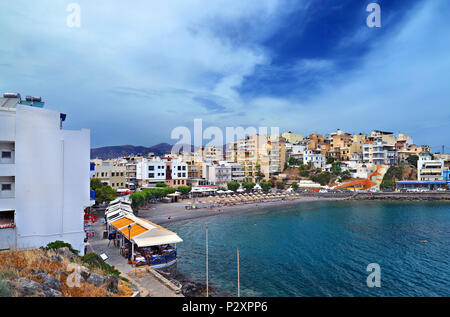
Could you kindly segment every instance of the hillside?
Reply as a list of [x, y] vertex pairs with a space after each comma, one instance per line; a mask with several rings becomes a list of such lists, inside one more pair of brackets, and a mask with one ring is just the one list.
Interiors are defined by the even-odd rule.
[[[0, 297], [8, 296], [27, 297], [104, 297], [108, 296], [119, 297], [130, 297], [134, 292], [134, 287], [118, 275], [113, 269], [106, 267], [95, 253], [84, 257], [79, 257], [74, 254], [66, 247], [54, 250], [46, 250], [42, 249], [17, 251], [0, 251]], [[76, 267], [78, 267], [80, 274], [76, 277]]]
[[163, 155], [170, 152], [172, 148], [172, 145], [165, 143], [161, 143], [151, 147], [137, 146], [130, 145], [110, 146], [95, 148], [91, 149], [91, 159], [97, 158], [102, 159], [109, 159], [133, 155], [139, 155], [146, 156], [150, 153], [153, 153], [158, 156]]

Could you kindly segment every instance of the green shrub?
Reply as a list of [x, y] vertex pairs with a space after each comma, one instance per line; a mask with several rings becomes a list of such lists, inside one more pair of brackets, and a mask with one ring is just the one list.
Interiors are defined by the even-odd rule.
[[63, 241], [57, 240], [54, 242], [48, 243], [46, 247], [44, 248], [47, 250], [56, 250], [60, 248], [67, 247], [73, 253], [78, 256], [79, 252], [78, 250], [73, 249], [73, 248], [70, 243], [67, 243]]
[[6, 281], [0, 279], [0, 297], [11, 297], [12, 295], [12, 291], [6, 282]]
[[94, 253], [89, 253], [81, 257], [82, 262], [86, 264], [89, 268], [96, 268], [101, 270], [108, 274], [112, 274], [118, 277], [120, 277], [120, 271], [117, 270], [113, 268], [101, 258], [98, 254]]

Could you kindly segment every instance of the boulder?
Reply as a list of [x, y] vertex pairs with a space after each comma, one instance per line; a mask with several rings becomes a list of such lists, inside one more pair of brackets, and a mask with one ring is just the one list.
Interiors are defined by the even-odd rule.
[[107, 290], [114, 293], [118, 291], [118, 287], [119, 279], [114, 275], [109, 275], [104, 278], [104, 283], [106, 284]]
[[22, 277], [18, 279], [11, 282], [10, 285], [17, 293], [18, 297], [33, 296], [35, 296], [42, 292], [42, 286], [38, 283], [27, 278]]
[[69, 258], [71, 259], [76, 258], [76, 256], [68, 247], [64, 247], [62, 248], [58, 248], [56, 251], [57, 254], [63, 257]]
[[46, 280], [42, 283], [42, 286], [45, 288], [49, 288], [54, 290], [61, 291], [61, 283], [59, 279], [51, 276], [48, 276]]
[[61, 263], [64, 261], [63, 257], [61, 255], [57, 254], [56, 255], [52, 255], [51, 258], [51, 260]]
[[56, 290], [52, 288], [47, 288], [43, 290], [41, 294], [44, 297], [63, 297], [63, 295], [61, 291]]
[[91, 273], [86, 281], [86, 282], [96, 286], [101, 286], [104, 282], [104, 277], [96, 273]]
[[91, 273], [89, 269], [88, 268], [84, 266], [80, 266], [79, 269], [80, 274], [82, 278], [86, 281], [87, 281]]

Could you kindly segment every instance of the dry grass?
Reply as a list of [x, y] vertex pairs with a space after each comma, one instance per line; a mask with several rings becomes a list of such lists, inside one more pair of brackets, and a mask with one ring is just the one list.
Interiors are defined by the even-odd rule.
[[[84, 281], [80, 283], [80, 287], [69, 287], [66, 282], [67, 276], [54, 274], [58, 270], [66, 271], [67, 275], [72, 272], [67, 271], [70, 260], [65, 257], [63, 262], [54, 261], [50, 257], [56, 253], [55, 251], [38, 250], [10, 251], [4, 251], [0, 252], [0, 273], [4, 271], [4, 279], [11, 279], [17, 277], [25, 277], [38, 283], [43, 282], [35, 275], [30, 272], [32, 269], [35, 273], [41, 270], [50, 276], [60, 279], [61, 283], [61, 291], [64, 297], [99, 297], [112, 296], [116, 297], [123, 296], [131, 296], [134, 291], [129, 288], [130, 284], [121, 280], [119, 282], [119, 292], [115, 294], [108, 293], [105, 286], [97, 287]], [[90, 271], [104, 276], [104, 272], [98, 269], [94, 269]], [[75, 263], [82, 265], [82, 262], [76, 260]]]

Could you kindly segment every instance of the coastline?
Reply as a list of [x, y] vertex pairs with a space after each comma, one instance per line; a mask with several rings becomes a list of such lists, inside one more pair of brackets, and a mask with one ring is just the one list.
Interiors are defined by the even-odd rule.
[[443, 201], [450, 202], [450, 192], [435, 192], [413, 193], [389, 192], [366, 193], [352, 192], [350, 193], [331, 193], [309, 194], [290, 200], [284, 200], [269, 202], [263, 202], [230, 206], [225, 206], [210, 208], [204, 206], [200, 208], [192, 210], [188, 210], [184, 207], [187, 205], [187, 200], [175, 203], [161, 203], [152, 205], [149, 209], [140, 209], [138, 215], [159, 225], [180, 221], [220, 215], [225, 214], [233, 214], [274, 208], [309, 203], [328, 201], [377, 201], [381, 200], [388, 201]]
[[193, 210], [186, 210], [185, 207], [186, 203], [173, 203], [170, 207], [165, 208], [166, 205], [159, 204], [148, 210], [139, 210], [139, 216], [160, 225], [170, 223], [186, 220], [191, 220], [199, 218], [216, 216], [226, 214], [233, 214], [249, 212], [259, 210], [264, 210], [283, 206], [290, 206], [308, 203], [327, 201], [336, 201], [347, 200], [349, 197], [331, 198], [321, 198], [311, 196], [313, 197], [302, 197], [291, 200], [284, 200], [272, 202], [266, 202], [238, 205], [217, 207], [209, 209], [205, 207]]
[[[217, 216], [225, 214], [241, 214], [261, 210], [272, 209], [278, 207], [286, 207], [316, 202], [337, 201], [360, 201], [365, 202], [370, 201], [374, 201], [411, 202], [438, 201], [450, 203], [450, 192], [440, 193], [435, 192], [431, 193], [402, 193], [396, 192], [384, 193], [320, 193], [301, 196], [291, 200], [286, 200], [238, 205], [210, 209], [205, 207], [192, 210], [186, 210], [187, 200], [176, 203], [167, 204], [163, 203], [153, 205], [152, 208], [139, 211], [139, 216], [161, 225], [187, 220], [194, 220], [200, 218]], [[179, 272], [171, 272], [168, 276], [177, 281], [183, 286], [182, 291], [183, 295], [189, 297], [200, 297], [204, 296], [206, 285], [191, 278]], [[228, 296], [228, 294], [218, 292], [212, 288], [210, 290], [210, 296]], [[164, 275], [168, 273], [166, 270], [157, 270]]]

